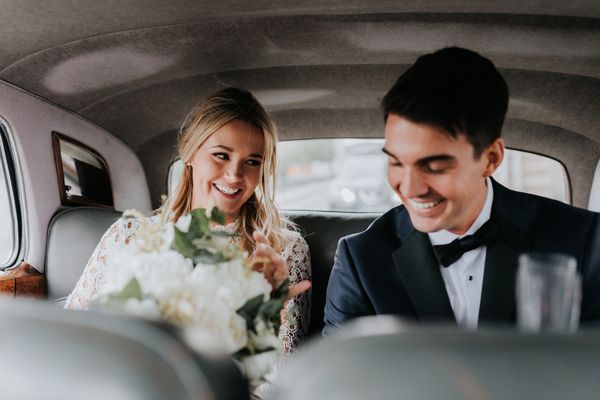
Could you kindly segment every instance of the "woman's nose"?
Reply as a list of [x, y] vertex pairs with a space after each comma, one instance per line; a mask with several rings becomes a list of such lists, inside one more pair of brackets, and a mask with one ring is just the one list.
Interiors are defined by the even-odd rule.
[[243, 177], [243, 172], [242, 163], [231, 162], [227, 167], [225, 172], [225, 176], [227, 179], [234, 180], [239, 180]]

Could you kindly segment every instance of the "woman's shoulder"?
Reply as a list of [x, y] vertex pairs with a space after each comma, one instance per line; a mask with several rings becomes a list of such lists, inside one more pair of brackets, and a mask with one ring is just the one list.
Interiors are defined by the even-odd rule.
[[[105, 236], [112, 236], [115, 240], [115, 242], [127, 242], [136, 232], [139, 228], [143, 218], [125, 214], [115, 221], [109, 228], [105, 234]], [[155, 214], [150, 216], [144, 217], [151, 222], [155, 223], [160, 220], [160, 215]]]

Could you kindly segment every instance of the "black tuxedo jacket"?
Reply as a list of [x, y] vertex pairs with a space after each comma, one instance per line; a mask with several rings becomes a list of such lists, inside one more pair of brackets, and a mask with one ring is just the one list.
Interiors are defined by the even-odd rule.
[[[455, 321], [454, 316], [439, 267], [427, 234], [415, 230], [403, 205], [391, 210], [373, 222], [366, 231], [344, 237], [339, 242], [328, 286], [324, 321], [326, 334], [349, 319], [360, 316], [380, 314], [391, 314], [421, 321]], [[479, 317], [479, 324], [501, 324], [514, 323], [516, 316], [515, 288], [518, 257], [522, 252], [559, 252], [575, 256], [583, 281], [583, 290], [581, 314], [581, 321], [600, 319], [600, 227], [598, 223], [599, 214], [570, 206], [560, 202], [510, 190], [492, 180], [494, 195], [491, 217], [500, 228], [501, 235], [498, 241], [487, 248]]]

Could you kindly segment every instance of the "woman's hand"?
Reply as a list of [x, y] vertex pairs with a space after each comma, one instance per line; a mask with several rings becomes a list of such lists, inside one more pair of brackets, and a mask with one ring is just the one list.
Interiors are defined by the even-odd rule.
[[[255, 270], [262, 272], [267, 280], [275, 290], [289, 277], [289, 272], [287, 264], [283, 258], [276, 252], [268, 242], [266, 236], [260, 232], [256, 231], [252, 234], [256, 244], [255, 258], [266, 260], [262, 262], [255, 263]], [[290, 286], [286, 295], [286, 301], [310, 289], [311, 285], [310, 281], [305, 280]]]

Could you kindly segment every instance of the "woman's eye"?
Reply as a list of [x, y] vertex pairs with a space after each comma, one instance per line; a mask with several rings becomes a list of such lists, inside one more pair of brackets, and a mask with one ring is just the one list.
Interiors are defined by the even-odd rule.
[[228, 154], [226, 153], [214, 153], [213, 156], [218, 159], [223, 160], [228, 160], [229, 158]]
[[251, 159], [246, 161], [247, 164], [253, 167], [257, 167], [261, 165], [261, 161], [256, 159]]

